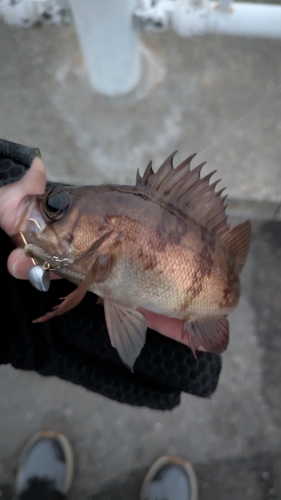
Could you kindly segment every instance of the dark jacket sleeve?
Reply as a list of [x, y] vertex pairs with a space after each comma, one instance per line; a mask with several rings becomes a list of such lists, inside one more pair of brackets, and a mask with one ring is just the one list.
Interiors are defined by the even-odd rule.
[[22, 145], [1, 139], [0, 140], [0, 187], [18, 180], [25, 174], [26, 170], [30, 167], [33, 160], [35, 156], [40, 156], [40, 152], [38, 148], [34, 148]]

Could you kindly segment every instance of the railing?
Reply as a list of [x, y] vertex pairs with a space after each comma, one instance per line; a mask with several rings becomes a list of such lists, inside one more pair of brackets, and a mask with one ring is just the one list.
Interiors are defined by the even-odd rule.
[[181, 36], [187, 38], [213, 33], [224, 35], [254, 37], [281, 38], [281, 6], [277, 5], [234, 2], [222, 0], [218, 3], [207, 0], [142, 0], [138, 2], [134, 0], [68, 0], [33, 0], [22, 0], [15, 3], [13, 0], [0, 0], [0, 17], [8, 24], [28, 27], [39, 21], [45, 23], [68, 24], [73, 19], [87, 67], [91, 84], [96, 91], [109, 96], [124, 94], [136, 87], [140, 79], [141, 69], [139, 31], [152, 31], [159, 32], [171, 29]]

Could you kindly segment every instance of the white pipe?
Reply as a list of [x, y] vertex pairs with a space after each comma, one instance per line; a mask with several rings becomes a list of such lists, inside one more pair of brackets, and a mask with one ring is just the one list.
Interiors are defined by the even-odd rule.
[[109, 96], [124, 94], [132, 90], [140, 80], [141, 69], [138, 34], [133, 26], [132, 15], [136, 0], [68, 0], [71, 6], [78, 37], [89, 75], [90, 81], [95, 90]]
[[226, 34], [236, 36], [261, 37], [272, 38], [281, 38], [281, 7], [278, 5], [252, 4], [248, 3], [232, 2], [230, 13], [223, 15], [218, 15], [215, 2], [211, 2], [211, 9], [208, 26], [208, 32], [211, 33]]
[[179, 6], [171, 13], [172, 27], [180, 36], [188, 38], [194, 36], [201, 36], [208, 33], [237, 36], [275, 38], [281, 38], [281, 6], [277, 5], [254, 4], [238, 2], [232, 2], [229, 12], [222, 13], [217, 2], [210, 2], [207, 9], [182, 8]]

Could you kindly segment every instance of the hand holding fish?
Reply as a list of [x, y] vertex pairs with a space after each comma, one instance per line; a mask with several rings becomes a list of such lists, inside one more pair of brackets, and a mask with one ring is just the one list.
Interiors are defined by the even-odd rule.
[[[215, 193], [214, 184], [209, 187], [209, 178], [200, 179], [200, 171], [202, 166], [194, 170], [190, 170], [190, 157], [185, 163], [185, 165], [178, 166], [175, 170], [172, 164], [172, 158], [170, 157], [161, 167], [155, 175], [150, 164], [142, 179], [138, 174], [136, 188], [131, 188], [128, 186], [115, 187], [117, 186], [110, 187], [106, 186], [104, 190], [101, 190], [103, 194], [107, 192], [109, 194], [107, 207], [111, 208], [116, 208], [116, 202], [120, 202], [120, 199], [124, 198], [124, 194], [133, 196], [136, 203], [130, 206], [130, 204], [124, 203], [121, 207], [126, 205], [125, 222], [125, 233], [121, 223], [120, 226], [120, 220], [124, 221], [124, 213], [118, 213], [118, 210], [106, 210], [106, 213], [103, 212], [104, 204], [100, 204], [99, 201], [100, 193], [97, 192], [96, 205], [99, 206], [102, 213], [94, 214], [99, 216], [99, 223], [98, 228], [94, 223], [94, 229], [98, 231], [97, 235], [95, 237], [95, 241], [89, 243], [88, 239], [86, 238], [86, 244], [87, 248], [80, 248], [80, 255], [73, 256], [73, 252], [70, 256], [73, 261], [75, 261], [74, 269], [77, 274], [77, 269], [75, 266], [80, 263], [83, 271], [84, 266], [84, 275], [78, 265], [80, 272], [79, 279], [77, 279], [77, 275], [73, 276], [66, 275], [67, 278], [79, 285], [80, 289], [78, 296], [81, 291], [81, 287], [79, 284], [83, 283], [84, 290], [82, 296], [87, 289], [93, 291], [103, 298], [104, 302], [107, 301], [107, 304], [105, 305], [107, 321], [107, 327], [109, 331], [112, 345], [114, 345], [114, 334], [116, 334], [116, 327], [115, 322], [112, 328], [112, 316], [114, 319], [120, 320], [120, 313], [121, 315], [121, 326], [125, 325], [125, 334], [129, 330], [128, 325], [126, 328], [126, 324], [128, 324], [133, 333], [138, 335], [140, 339], [139, 346], [136, 348], [140, 351], [142, 349], [141, 355], [138, 358], [134, 366], [135, 372], [138, 373], [142, 372], [147, 375], [149, 372], [151, 378], [159, 381], [163, 385], [163, 377], [166, 370], [172, 370], [170, 376], [166, 374], [164, 378], [165, 380], [169, 380], [169, 385], [173, 387], [174, 383], [178, 390], [186, 390], [189, 392], [195, 393], [199, 395], [207, 395], [215, 389], [220, 369], [220, 364], [219, 357], [213, 354], [203, 353], [198, 352], [204, 344], [204, 335], [208, 340], [208, 334], [210, 323], [203, 321], [203, 324], [201, 321], [201, 331], [199, 331], [199, 337], [196, 329], [196, 324], [195, 317], [191, 318], [190, 313], [188, 316], [185, 310], [184, 315], [174, 315], [175, 308], [174, 310], [172, 306], [172, 314], [170, 314], [171, 310], [171, 306], [168, 299], [168, 314], [164, 315], [158, 313], [167, 312], [167, 302], [161, 305], [161, 299], [159, 308], [159, 294], [155, 294], [155, 290], [160, 289], [163, 293], [163, 287], [161, 288], [164, 282], [164, 297], [167, 292], [167, 284], [165, 280], [168, 280], [169, 287], [173, 289], [173, 295], [176, 289], [176, 303], [178, 303], [179, 295], [178, 288], [182, 294], [182, 286], [180, 280], [178, 283], [170, 280], [169, 273], [171, 274], [171, 263], [172, 261], [172, 271], [179, 267], [180, 274], [184, 275], [184, 268], [186, 271], [186, 267], [182, 267], [180, 260], [174, 268], [173, 266], [178, 258], [174, 250], [178, 250], [178, 244], [184, 240], [184, 233], [186, 233], [186, 216], [183, 210], [183, 206], [174, 207], [175, 204], [171, 197], [168, 201], [167, 196], [170, 189], [170, 194], [174, 193], [176, 197], [180, 198], [178, 189], [176, 184], [180, 183], [181, 187], [185, 186], [185, 191], [182, 192], [182, 197], [186, 199], [186, 195], [188, 191], [187, 186], [188, 182], [192, 181], [190, 186], [193, 199], [195, 191], [192, 186], [197, 183], [197, 194], [201, 196], [201, 198], [208, 208], [209, 221], [212, 214], [213, 224], [215, 220], [217, 228], [221, 224], [229, 230], [224, 233], [231, 233], [228, 246], [232, 247], [232, 252], [230, 252], [230, 258], [225, 248], [225, 245], [222, 246], [227, 255], [227, 261], [228, 265], [232, 263], [233, 268], [233, 260], [238, 260], [237, 270], [236, 275], [240, 271], [246, 256], [249, 237], [249, 226], [247, 232], [244, 228], [245, 233], [244, 242], [242, 237], [242, 251], [241, 248], [241, 242], [240, 240], [239, 252], [235, 243], [237, 239], [236, 231], [232, 232], [223, 220], [222, 214], [224, 210], [224, 206], [222, 207], [223, 203], [220, 198], [220, 193]], [[46, 203], [46, 207], [50, 210], [51, 216], [47, 218], [49, 225], [44, 221], [44, 217], [40, 214], [41, 218], [37, 219], [38, 213], [36, 215], [37, 222], [36, 227], [41, 227], [39, 232], [34, 231], [34, 224], [30, 234], [27, 230], [28, 242], [27, 249], [28, 255], [32, 254], [34, 250], [34, 241], [31, 241], [33, 237], [38, 237], [38, 232], [41, 237], [43, 232], [41, 231], [43, 223], [42, 219], [47, 227], [49, 231], [51, 225], [55, 234], [58, 220], [53, 220], [53, 216], [59, 212], [66, 206], [68, 207], [69, 197], [72, 194], [66, 186], [66, 188], [57, 186], [53, 187], [45, 194], [43, 194], [45, 181], [44, 174], [44, 169], [41, 161], [37, 157], [34, 161], [32, 168], [29, 172], [30, 175], [28, 183], [23, 182], [24, 177], [20, 183], [12, 185], [0, 190], [0, 214], [2, 226], [11, 235], [15, 234], [14, 225], [16, 218], [20, 219], [20, 224], [25, 224], [28, 219], [30, 220], [35, 218], [27, 215], [26, 210], [30, 210], [30, 200], [41, 200], [41, 208], [43, 207], [42, 200]], [[142, 261], [142, 267], [137, 266], [133, 271], [133, 276], [136, 276], [136, 268], [139, 277], [142, 278], [147, 271], [159, 271], [158, 276], [152, 273], [152, 280], [150, 279], [148, 290], [154, 287], [154, 293], [149, 299], [147, 308], [147, 296], [146, 301], [138, 302], [131, 307], [128, 316], [128, 306], [124, 306], [120, 300], [108, 300], [108, 298], [104, 292], [103, 288], [106, 281], [103, 277], [109, 278], [109, 274], [112, 277], [112, 262], [115, 258], [110, 257], [110, 252], [104, 252], [108, 243], [113, 242], [113, 249], [115, 244], [117, 251], [115, 254], [118, 258], [118, 248], [123, 247], [124, 250], [124, 240], [128, 239], [131, 245], [134, 234], [137, 234], [137, 237], [145, 233], [146, 231], [146, 238], [149, 237], [148, 240], [149, 245], [145, 249], [145, 245], [138, 249], [138, 256], [130, 262], [131, 267], [138, 263], [138, 259]], [[68, 313], [67, 317], [63, 316], [62, 317], [54, 318], [50, 323], [52, 330], [57, 332], [54, 338], [56, 341], [60, 342], [62, 325], [67, 325], [67, 338], [70, 339], [76, 336], [76, 329], [72, 336], [71, 332], [75, 323], [73, 317], [77, 318], [78, 314], [79, 322], [84, 318], [85, 321], [87, 316], [85, 312], [83, 304], [93, 300], [90, 293], [90, 297], [85, 298], [80, 307], [80, 304], [74, 309]], [[95, 352], [99, 351], [101, 344], [106, 340], [106, 334], [103, 326], [98, 326], [96, 324], [102, 325], [104, 322], [103, 311], [102, 307], [93, 305], [91, 308], [91, 321], [94, 321], [94, 324], [91, 335], [91, 341], [95, 346]], [[133, 354], [131, 348], [126, 347], [126, 341], [125, 344], [125, 348], [118, 344], [118, 338], [117, 338], [118, 350], [124, 362], [132, 367], [138, 354], [135, 348], [136, 341], [133, 339]], [[162, 332], [164, 335], [173, 336], [178, 340], [187, 344], [190, 342], [190, 337], [193, 342], [191, 346], [195, 355], [198, 357], [194, 358], [191, 352], [183, 345], [172, 341], [163, 337], [159, 336], [155, 333], [151, 332], [149, 328], [147, 334], [147, 341], [145, 346], [142, 350], [143, 341], [147, 327], [151, 326], [157, 330]], [[225, 336], [224, 345], [215, 345], [215, 349], [212, 349], [213, 345], [209, 350], [215, 350], [219, 351], [227, 345], [228, 339], [228, 328], [226, 330], [226, 325], [229, 325], [223, 321], [219, 320], [217, 324], [217, 333], [223, 333], [223, 340]], [[104, 362], [99, 367], [96, 376], [98, 381], [98, 387], [97, 391], [115, 398], [117, 397], [110, 395], [107, 387], [105, 391], [100, 389], [101, 383], [100, 385], [101, 372], [105, 370], [108, 373], [108, 366]], [[199, 225], [200, 229], [201, 241], [204, 235], [203, 248], [200, 249], [206, 253], [206, 237], [208, 244], [208, 249], [214, 250], [214, 242], [212, 238], [210, 240], [210, 234], [208, 240], [208, 234]], [[185, 252], [191, 250], [192, 257], [196, 258], [196, 250], [198, 251], [196, 244], [199, 240], [194, 239], [194, 233], [191, 239], [191, 243], [185, 244], [183, 246]], [[37, 301], [42, 302], [40, 293], [33, 290], [30, 294], [30, 285], [26, 284], [28, 292], [26, 296], [24, 296], [23, 301], [26, 301], [33, 294], [33, 306]], [[160, 254], [166, 254], [170, 257], [170, 263], [169, 261], [162, 260], [162, 269], [159, 268], [159, 263], [151, 261], [157, 257], [161, 264]], [[199, 283], [200, 285], [200, 275], [202, 279], [202, 270], [199, 265], [199, 275], [197, 270], [196, 275], [191, 276], [194, 288], [194, 284]], [[190, 329], [186, 333], [182, 327], [183, 321], [190, 322], [190, 318], [192, 321], [192, 326], [195, 330]], [[153, 230], [157, 236], [159, 241], [159, 233], [168, 236], [168, 241], [162, 238], [161, 244], [151, 237], [153, 234]], [[68, 235], [68, 244], [73, 249], [78, 241], [74, 241], [76, 236], [72, 234]], [[31, 196], [21, 205], [19, 205], [21, 199], [28, 193], [41, 193], [41, 195]], [[56, 288], [59, 287], [67, 288], [70, 286], [63, 280], [56, 281]], [[209, 256], [201, 253], [201, 258], [203, 256], [204, 270], [206, 266], [206, 262], [210, 264]], [[114, 362], [118, 364], [117, 361], [118, 356], [114, 353], [115, 349], [107, 351], [109, 352], [109, 357], [113, 356]], [[144, 404], [150, 405], [147, 401], [140, 403], [139, 397], [137, 398], [138, 402], [136, 403], [132, 403], [132, 400], [126, 396], [125, 398], [126, 402], [131, 402], [131, 404]], [[126, 298], [132, 296], [131, 284], [129, 279], [129, 291], [124, 289]], [[93, 284], [89, 279], [90, 287], [87, 283], [87, 279], [95, 277], [94, 278], [95, 288], [98, 283], [98, 290], [94, 289], [90, 286]], [[50, 317], [56, 316], [56, 311], [63, 312], [63, 307], [55, 308], [53, 312], [50, 313]], [[136, 327], [135, 317], [135, 313], [131, 313], [135, 310], [140, 315], [140, 321]], [[36, 253], [36, 260], [41, 262], [46, 260], [46, 255], [41, 255], [41, 259]], [[215, 213], [214, 203], [209, 204], [212, 200], [218, 202], [219, 210]], [[40, 329], [40, 324], [30, 324], [30, 330], [35, 329]], [[75, 341], [75, 345], [79, 345], [81, 348], [83, 342], [80, 334], [79, 336], [79, 340]], [[141, 289], [141, 293], [143, 293], [143, 282], [139, 283], [140, 287], [136, 289], [135, 296], [139, 292], [139, 288]], [[10, 269], [12, 268], [13, 258], [17, 258], [20, 254], [12, 254], [16, 257], [10, 257]], [[127, 383], [132, 375], [128, 371], [124, 376]], [[52, 254], [59, 258], [63, 256], [58, 251], [57, 247], [54, 253]], [[194, 218], [191, 218], [191, 225], [188, 232], [192, 234], [191, 228], [194, 230], [194, 223], [193, 225]], [[116, 198], [116, 192], [113, 197], [110, 191], [112, 188], [116, 190], [117, 187], [117, 201]], [[158, 303], [152, 307], [150, 307], [150, 302], [155, 302], [155, 296], [157, 297]], [[133, 385], [139, 384], [139, 379], [135, 377], [132, 381]], [[70, 297], [76, 296], [75, 301], [77, 302], [77, 292], [71, 291]], [[75, 194], [79, 194], [79, 189], [85, 190], [85, 188], [72, 188], [75, 190]], [[23, 267], [23, 271], [22, 278], [26, 276], [27, 268]], [[130, 252], [127, 251], [130, 246], [125, 249], [125, 253], [126, 257], [130, 256]], [[200, 378], [203, 377], [205, 387], [203, 389], [201, 382], [197, 382], [202, 379]], [[76, 229], [79, 218], [77, 218], [77, 209], [76, 212], [75, 227]], [[48, 314], [38, 319], [42, 321], [48, 318]], [[234, 301], [234, 306], [237, 301], [239, 293], [238, 294], [236, 289], [236, 297]], [[67, 210], [67, 217], [75, 212]], [[162, 358], [161, 364], [162, 369], [156, 367]], [[177, 380], [180, 372], [182, 374], [181, 381]], [[159, 211], [163, 213], [164, 211], [164, 216], [159, 218]], [[98, 344], [95, 342], [97, 337], [101, 334]], [[185, 284], [185, 289], [187, 292], [188, 286], [188, 280]], [[64, 373], [63, 378], [67, 378], [71, 380], [72, 375], [66, 377]], [[0, 171], [1, 169], [1, 146], [0, 148]], [[191, 172], [190, 177], [186, 177], [187, 171]], [[135, 227], [129, 226], [132, 219]], [[60, 274], [65, 276], [65, 271], [70, 271], [65, 269]], [[15, 172], [14, 168], [11, 168], [9, 174]], [[78, 230], [75, 235], [79, 235], [79, 228], [81, 228], [78, 223]], [[160, 275], [163, 275], [164, 281], [159, 280]], [[194, 289], [190, 288], [190, 283], [189, 285], [189, 290], [194, 294]], [[117, 332], [120, 333], [119, 326], [117, 320]], [[168, 349], [165, 347], [166, 343], [171, 343]], [[154, 402], [152, 406], [155, 407], [159, 407], [157, 403]], [[177, 177], [177, 181], [175, 184], [175, 177], [174, 172], [176, 172]], [[72, 203], [69, 205], [72, 209], [76, 206]], [[25, 217], [21, 217], [21, 209], [23, 214], [25, 210]], [[142, 201], [139, 205], [137, 201], [138, 197]], [[67, 224], [65, 226], [68, 230], [72, 228]], [[209, 375], [206, 377], [204, 373], [206, 369]], [[192, 209], [196, 211], [196, 207], [193, 203]], [[120, 337], [122, 340], [122, 335], [124, 335], [124, 327]], [[103, 187], [98, 187], [96, 188], [86, 188], [88, 189], [99, 189]], [[119, 265], [119, 274], [123, 267]], [[185, 295], [185, 307], [187, 304], [187, 298]], [[77, 348], [73, 354], [75, 357], [77, 353]], [[58, 367], [58, 373], [57, 371], [58, 376], [63, 376], [58, 374], [61, 367]], [[6, 141], [0, 141], [0, 147], [2, 143], [6, 143]], [[211, 373], [209, 370], [212, 364], [213, 366]], [[224, 310], [225, 315], [222, 315], [225, 317], [228, 311]], [[115, 271], [118, 270], [118, 266], [115, 265]], [[90, 390], [96, 390], [92, 385]], [[165, 275], [166, 267], [169, 272]], [[87, 384], [78, 381], [78, 383], [83, 383], [83, 385], [87, 386]], [[195, 236], [199, 234], [195, 229]], [[118, 396], [118, 400], [125, 400]], [[93, 256], [95, 257], [94, 262], [91, 260]], [[151, 207], [153, 207], [152, 214], [152, 218], [151, 215]], [[149, 202], [142, 205], [143, 201]], [[147, 251], [152, 249], [152, 254]], [[38, 189], [38, 181], [41, 187]], [[171, 243], [170, 249], [167, 243]], [[184, 183], [183, 181], [182, 174], [184, 174]], [[23, 227], [24, 230], [31, 228]], [[202, 225], [204, 227], [204, 216]], [[110, 250], [112, 250], [112, 246], [109, 245]], [[141, 325], [141, 331], [140, 333], [139, 325]], [[9, 189], [13, 187], [16, 189], [11, 190]], [[142, 250], [143, 255], [139, 256]], [[166, 185], [162, 183], [166, 180]], [[16, 250], [16, 252], [20, 252], [22, 250]], [[81, 316], [81, 306], [83, 311]], [[33, 317], [37, 314], [33, 312]], [[132, 317], [134, 321], [130, 323]], [[41, 331], [43, 336], [44, 329]], [[4, 172], [4, 178], [7, 173]], [[150, 208], [150, 217], [148, 217]], [[110, 260], [110, 266], [107, 264]], [[21, 269], [19, 266], [17, 272]], [[120, 286], [120, 292], [123, 290]], [[193, 338], [197, 339], [195, 343]], [[198, 337], [200, 341], [198, 346]], [[87, 355], [89, 350], [87, 346]], [[172, 404], [170, 402], [166, 407]], [[233, 282], [237, 281], [236, 277]], [[176, 365], [174, 360], [177, 359]], [[15, 146], [22, 147], [18, 145], [12, 145]], [[16, 179], [12, 178], [12, 182]], [[68, 194], [64, 194], [66, 190]], [[82, 191], [84, 197], [85, 192]], [[100, 220], [102, 220], [102, 224], [100, 224]], [[50, 295], [54, 297], [54, 293]], [[132, 338], [130, 334], [128, 338]], [[155, 362], [154, 359], [155, 354], [156, 355]], [[143, 220], [146, 223], [142, 224]], [[212, 335], [215, 335], [212, 330]], [[151, 360], [148, 362], [148, 357]], [[26, 174], [25, 179], [28, 178]], [[206, 217], [205, 219], [205, 226], [206, 224]], [[245, 226], [247, 229], [247, 222]], [[73, 265], [71, 269], [73, 272]], [[13, 328], [13, 335], [15, 330]], [[104, 347], [102, 351], [104, 354]], [[167, 359], [171, 357], [170, 361]], [[164, 368], [164, 366], [171, 368]], [[0, 176], [0, 182], [1, 180], [1, 174]], [[167, 186], [167, 180], [169, 184]], [[166, 216], [168, 211], [168, 217]], [[176, 224], [174, 223], [176, 218]], [[84, 237], [82, 241], [85, 241]], [[26, 260], [21, 262], [27, 262]], [[87, 287], [84, 287], [86, 283]], [[113, 299], [117, 299], [114, 296]], [[168, 318], [165, 316], [171, 316]], [[225, 334], [225, 328], [227, 333]], [[178, 223], [180, 219], [180, 224]], [[115, 327], [115, 332], [113, 331]], [[180, 263], [180, 266], [177, 265]], [[98, 330], [99, 334], [97, 335]], [[215, 363], [216, 369], [214, 366]], [[53, 244], [52, 238], [51, 240]], [[163, 252], [164, 248], [165, 252]], [[81, 296], [79, 298], [80, 301]], [[35, 306], [34, 310], [36, 310]], [[197, 200], [198, 202], [198, 195]], [[202, 211], [201, 216], [202, 218]], [[77, 244], [76, 249], [77, 251]], [[171, 300], [171, 293], [170, 298]], [[78, 214], [79, 215], [79, 209]]]
[[[19, 208], [24, 198], [28, 195], [44, 193], [46, 185], [46, 175], [44, 165], [40, 157], [36, 156], [32, 162], [31, 167], [23, 177], [18, 181], [1, 188], [0, 197], [0, 226], [11, 238], [18, 233], [15, 229], [16, 221], [19, 217]], [[176, 340], [181, 340], [181, 334], [182, 322], [179, 320], [167, 318], [146, 311], [142, 313], [146, 316], [147, 325], [151, 328], [167, 336]], [[33, 265], [30, 258], [26, 256], [23, 248], [16, 248], [10, 254], [8, 260], [8, 270], [15, 278], [28, 280], [28, 272]], [[50, 273], [53, 279], [60, 278], [56, 273]]]
[[41, 264], [46, 265], [77, 285], [76, 289], [50, 312], [38, 318], [35, 322], [43, 322], [70, 310], [78, 304], [89, 290], [102, 298], [107, 328], [112, 346], [116, 348], [123, 361], [131, 370], [145, 343], [147, 326], [150, 319], [160, 332], [190, 346], [195, 357], [198, 350], [221, 353], [226, 349], [229, 339], [229, 327], [227, 316], [237, 305], [240, 294], [240, 284], [239, 275], [245, 263], [250, 243], [250, 225], [249, 220], [231, 229], [226, 216], [223, 189], [216, 191], [217, 182], [209, 183], [214, 172], [203, 177], [200, 173], [205, 162], [191, 170], [192, 155], [174, 169], [173, 162], [174, 152], [155, 173], [150, 162], [143, 176], [138, 173], [135, 187], [110, 185], [77, 187], [69, 186], [55, 186], [42, 195], [31, 195], [22, 202], [22, 213], [17, 222], [17, 229], [26, 239], [25, 251]]

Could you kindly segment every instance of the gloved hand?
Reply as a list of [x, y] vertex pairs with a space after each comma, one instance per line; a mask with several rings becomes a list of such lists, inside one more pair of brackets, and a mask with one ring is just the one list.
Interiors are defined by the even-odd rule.
[[[50, 289], [47, 293], [36, 291], [28, 281], [14, 278], [7, 270], [7, 259], [14, 248], [12, 241], [4, 231], [0, 229], [1, 255], [1, 287], [3, 291], [0, 307], [1, 326], [0, 335], [1, 339], [0, 362], [4, 364], [11, 363], [15, 368], [36, 371], [42, 375], [49, 376], [54, 375], [123, 403], [164, 410], [171, 409], [179, 404], [181, 391], [208, 398], [216, 389], [221, 368], [221, 357], [215, 354], [198, 352], [196, 360], [189, 347], [163, 336], [148, 328], [146, 343], [134, 366], [133, 374], [122, 363], [115, 349], [111, 346], [105, 324], [103, 307], [96, 304], [96, 297], [91, 293], [87, 293], [83, 301], [74, 309], [45, 323], [35, 325], [32, 320], [42, 315], [58, 303], [58, 298], [65, 296], [74, 289], [74, 285], [65, 280], [53, 280]], [[34, 158], [39, 154], [38, 150], [6, 141], [0, 140], [0, 186], [17, 181], [23, 177], [21, 183], [14, 184], [12, 194], [10, 187], [0, 190], [0, 216], [1, 226], [11, 236], [17, 203], [16, 198], [21, 196], [20, 186], [25, 182], [25, 191], [29, 190], [30, 179], [30, 194], [36, 192], [33, 179], [38, 179], [38, 193], [44, 189], [39, 160]], [[16, 259], [23, 259], [22, 268], [25, 264], [24, 259], [18, 250], [9, 257], [10, 271]], [[7, 206], [15, 207], [7, 210]]]

